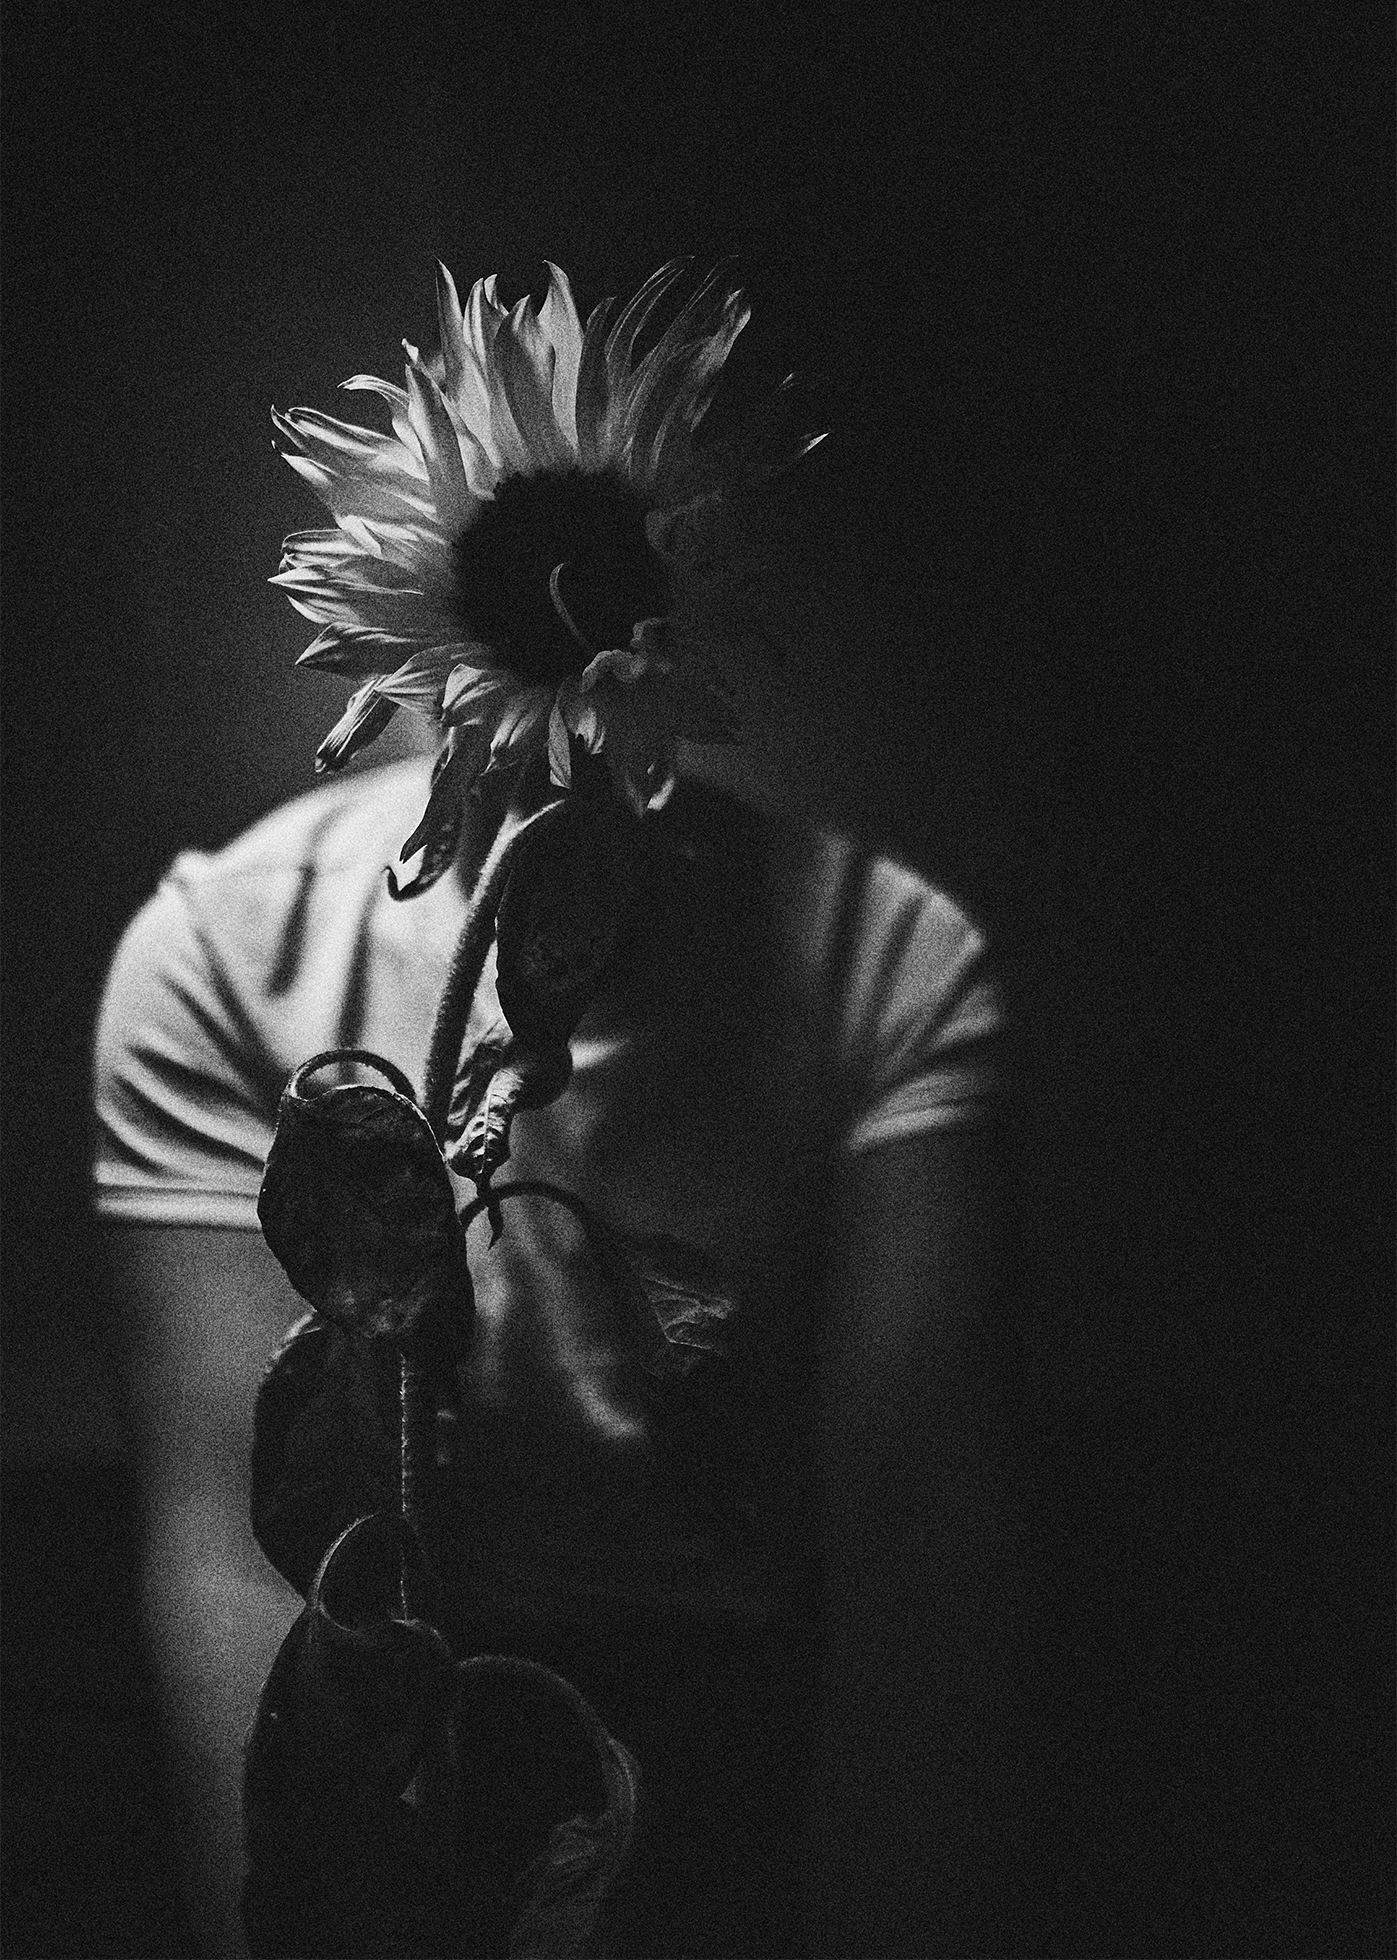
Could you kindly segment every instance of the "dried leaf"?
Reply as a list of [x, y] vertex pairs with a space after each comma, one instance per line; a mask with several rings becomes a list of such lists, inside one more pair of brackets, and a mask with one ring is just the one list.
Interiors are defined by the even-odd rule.
[[435, 1629], [395, 1612], [403, 1557], [422, 1559], [408, 1526], [395, 1514], [378, 1514], [351, 1525], [326, 1555], [303, 1611], [286, 1637], [262, 1692], [246, 1756], [244, 1787], [246, 1870], [242, 1912], [254, 1956], [387, 1954], [404, 1956], [447, 1953], [445, 1905], [435, 1879], [436, 1849], [401, 1797], [452, 1702], [455, 1683], [451, 1653]]
[[594, 1222], [590, 1238], [607, 1279], [638, 1338], [640, 1366], [662, 1385], [684, 1381], [705, 1359], [726, 1358], [730, 1351], [730, 1325], [740, 1302], [715, 1261], [703, 1250], [664, 1235], [628, 1236]]
[[508, 1023], [501, 1016], [494, 1020], [472, 1047], [454, 1082], [446, 1128], [448, 1143], [457, 1140], [478, 1108], [493, 1075], [504, 1059], [513, 1039]]
[[497, 914], [498, 965], [497, 982], [500, 1005], [516, 1037], [529, 1046], [548, 1047], [567, 1041], [622, 941], [630, 910], [632, 875], [620, 814], [613, 812], [607, 799], [577, 794], [566, 799], [556, 818], [521, 841]]
[[402, 847], [400, 857], [403, 862], [422, 849], [424, 853], [422, 863], [412, 878], [401, 886], [391, 866], [387, 870], [389, 894], [396, 901], [411, 899], [429, 890], [455, 861], [465, 818], [467, 777], [457, 762], [471, 747], [470, 733], [451, 729], [433, 767], [428, 802], [419, 823]]
[[530, 1960], [577, 1960], [596, 1951], [599, 1922], [623, 1872], [634, 1839], [640, 1773], [630, 1752], [609, 1731], [575, 1686], [538, 1663], [490, 1654], [461, 1663], [452, 1722], [458, 1775], [456, 1834], [468, 1872], [464, 1905], [478, 1949]]
[[[405, 1080], [392, 1065], [362, 1051], [338, 1051], [313, 1058], [294, 1073], [283, 1095], [258, 1203], [265, 1238], [298, 1291], [316, 1311], [351, 1331], [401, 1342], [418, 1330], [434, 1308], [449, 1304], [468, 1313], [471, 1296], [465, 1249], [447, 1168], [426, 1120], [411, 1099]], [[330, 1065], [354, 1062], [377, 1069], [400, 1087], [350, 1082], [314, 1093], [309, 1078]]]
[[394, 1504], [398, 1477], [397, 1357], [383, 1367], [383, 1351], [312, 1314], [306, 1316], [291, 1329], [273, 1358], [256, 1398], [251, 1466], [251, 1514], [254, 1533], [266, 1557], [304, 1597], [328, 1549], [355, 1519]]
[[572, 1055], [565, 1044], [540, 1049], [513, 1042], [494, 1069], [450, 1159], [451, 1167], [481, 1188], [509, 1157], [511, 1124], [516, 1112], [546, 1106], [565, 1090], [572, 1074]]
[[[243, 1801], [247, 1858], [243, 1913], [253, 1956], [384, 1954], [430, 1960], [442, 1955], [499, 1953], [545, 1960], [578, 1960], [603, 1948], [606, 1909], [623, 1874], [634, 1836], [640, 1782], [636, 1763], [573, 1684], [533, 1661], [487, 1654], [454, 1666], [445, 1644], [428, 1624], [403, 1619], [396, 1607], [402, 1556], [421, 1560], [414, 1536], [395, 1514], [360, 1519], [330, 1549], [264, 1687], [247, 1753]], [[420, 1768], [412, 1809], [399, 1799]]]

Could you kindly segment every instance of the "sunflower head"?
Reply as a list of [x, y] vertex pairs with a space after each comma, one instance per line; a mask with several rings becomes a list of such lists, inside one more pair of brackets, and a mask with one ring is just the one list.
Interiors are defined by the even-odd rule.
[[615, 793], [638, 815], [660, 806], [673, 788], [678, 740], [735, 740], [733, 710], [713, 664], [692, 644], [678, 645], [665, 626], [680, 591], [705, 565], [722, 504], [737, 489], [783, 469], [822, 438], [782, 434], [771, 413], [718, 456], [692, 443], [732, 347], [751, 314], [744, 295], [710, 272], [637, 360], [637, 340], [687, 270], [678, 260], [659, 269], [621, 311], [605, 299], [582, 326], [565, 273], [550, 263], [545, 301], [503, 305], [493, 276], [476, 283], [463, 307], [450, 273], [438, 266], [439, 351], [427, 361], [408, 343], [403, 387], [362, 374], [342, 384], [388, 402], [391, 432], [354, 426], [304, 408], [272, 414], [291, 465], [312, 485], [335, 525], [288, 536], [275, 583], [320, 630], [301, 660], [360, 682], [317, 754], [317, 768], [334, 770], [377, 737], [400, 705], [424, 712], [445, 732], [428, 808], [402, 855], [425, 854], [407, 892], [425, 889], [452, 861], [468, 795], [483, 776], [546, 753], [553, 782], [571, 788], [573, 756], [583, 752], [603, 758]]
[[590, 651], [628, 644], [636, 621], [668, 612], [674, 586], [669, 568], [646, 536], [644, 501], [623, 477], [608, 471], [585, 473], [575, 469], [504, 480], [475, 523], [462, 534], [455, 546], [463, 632], [495, 648], [524, 682], [560, 682], [579, 671]]

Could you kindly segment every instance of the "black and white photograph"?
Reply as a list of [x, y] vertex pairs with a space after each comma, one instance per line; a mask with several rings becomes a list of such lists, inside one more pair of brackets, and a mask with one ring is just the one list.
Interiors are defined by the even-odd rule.
[[0, 22], [4, 1174], [0, 1953], [17, 1960], [1375, 1960], [1393, 1954], [1393, 57], [1391, 24], [1361, 11], [995, 5], [376, 9], [325, 4], [130, 12], [34, 0]]

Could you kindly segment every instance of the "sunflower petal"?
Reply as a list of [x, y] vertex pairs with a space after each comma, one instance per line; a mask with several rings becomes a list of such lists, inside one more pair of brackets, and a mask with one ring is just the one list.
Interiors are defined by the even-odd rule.
[[409, 573], [390, 562], [356, 553], [328, 564], [316, 555], [302, 555], [295, 551], [285, 554], [282, 569], [268, 581], [281, 588], [311, 597], [321, 591], [331, 597], [352, 593], [400, 597], [405, 600], [425, 598], [421, 588], [413, 584]]
[[490, 743], [490, 755], [486, 773], [492, 774], [523, 760], [545, 736], [554, 693], [545, 686], [534, 686], [518, 691], [506, 706], [494, 728]]
[[[716, 303], [714, 296], [723, 276], [721, 266], [711, 270], [628, 381], [625, 414], [625, 443], [647, 445], [669, 402], [686, 402], [694, 385], [685, 373], [697, 365], [701, 373], [710, 367], [715, 375], [724, 363], [735, 340], [750, 317], [750, 307], [741, 291], [731, 289]], [[705, 329], [704, 320], [711, 315], [713, 323]], [[698, 415], [688, 425], [696, 426]]]
[[369, 745], [382, 733], [397, 711], [395, 702], [383, 699], [376, 678], [351, 695], [344, 712], [317, 749], [315, 763], [317, 773], [337, 771], [356, 753]]
[[434, 520], [436, 515], [428, 484], [420, 485], [405, 473], [394, 480], [342, 473], [301, 454], [284, 452], [284, 461], [304, 479], [336, 518], [352, 515], [401, 520], [407, 518]]
[[391, 637], [407, 637], [418, 643], [450, 640], [459, 635], [459, 624], [451, 610], [416, 590], [335, 580], [316, 573], [295, 570], [277, 574], [270, 582], [280, 588], [301, 615], [319, 625], [372, 629]]
[[455, 588], [455, 565], [452, 545], [435, 526], [377, 518], [354, 517], [340, 520], [344, 528], [355, 540], [363, 539], [387, 565], [403, 572], [423, 591], [440, 595], [451, 595]]
[[[453, 727], [486, 727], [492, 732], [500, 714], [519, 685], [514, 675], [506, 670], [473, 664], [462, 649], [445, 685], [440, 712], [442, 721]], [[488, 649], [471, 645], [470, 654], [477, 657], [487, 655]]]
[[448, 531], [457, 534], [469, 527], [478, 511], [478, 501], [471, 493], [457, 436], [440, 391], [418, 359], [411, 358], [406, 369], [410, 417], [423, 454], [438, 517]]
[[409, 652], [414, 643], [406, 639], [398, 639], [365, 629], [326, 626], [297, 659], [296, 665], [358, 678], [371, 674], [380, 675], [391, 672]]
[[407, 397], [405, 389], [382, 378], [365, 374], [360, 374], [349, 377], [338, 385], [344, 391], [374, 392], [406, 414], [407, 406]]
[[599, 701], [593, 689], [583, 689], [580, 676], [567, 676], [557, 689], [556, 704], [561, 722], [568, 735], [579, 740], [588, 753], [596, 754], [602, 747], [604, 731]]
[[351, 466], [370, 473], [394, 474], [405, 472], [424, 480], [426, 473], [417, 455], [394, 436], [341, 421], [309, 408], [294, 408], [284, 412], [273, 409], [271, 418], [279, 432], [299, 450], [332, 467]]
[[444, 689], [453, 668], [459, 664], [465, 645], [458, 643], [419, 648], [402, 665], [378, 682], [379, 690], [384, 697], [438, 718]]
[[616, 742], [605, 746], [604, 751], [614, 788], [637, 817], [660, 811], [672, 796], [677, 783], [677, 743], [672, 735], [645, 741]]
[[436, 263], [436, 292], [441, 349], [444, 365], [443, 393], [449, 398], [457, 397], [463, 385], [467, 363], [471, 358], [466, 347], [463, 328], [463, 312], [452, 274], [440, 260]]
[[341, 383], [340, 387], [347, 391], [360, 391], [376, 393], [391, 405], [391, 424], [394, 436], [402, 446], [415, 456], [416, 446], [408, 415], [408, 401], [406, 390], [399, 386], [376, 377], [365, 375], [356, 375]]
[[719, 322], [713, 333], [687, 350], [673, 362], [668, 379], [672, 393], [666, 405], [657, 388], [649, 400], [637, 408], [629, 441], [637, 453], [644, 482], [653, 483], [663, 472], [665, 452], [677, 428], [690, 436], [698, 427], [710, 405], [723, 368], [737, 338], [751, 318], [750, 306], [741, 294], [729, 294]]
[[661, 266], [646, 281], [623, 310], [609, 336], [606, 345], [606, 365], [613, 399], [618, 396], [629, 373], [631, 356], [635, 341], [660, 299], [682, 275], [690, 262], [686, 259], [674, 259]]
[[455, 861], [465, 820], [467, 794], [479, 765], [479, 741], [450, 732], [433, 768], [429, 797], [421, 819], [401, 848], [399, 861], [405, 863], [419, 851], [424, 853], [420, 867], [402, 886], [390, 866], [387, 875], [390, 896], [398, 902], [416, 897], [432, 887]]
[[526, 297], [512, 311], [508, 324], [496, 337], [494, 351], [510, 412], [529, 453], [532, 469], [563, 469], [572, 462], [572, 452], [557, 425], [552, 408], [556, 360], [555, 350], [542, 332], [530, 299]]
[[477, 498], [492, 495], [500, 476], [499, 459], [491, 453], [489, 395], [481, 365], [473, 346], [467, 341], [463, 311], [451, 272], [439, 260], [437, 264], [437, 300], [442, 352], [441, 393], [456, 432], [469, 487]]
[[774, 391], [745, 420], [735, 435], [713, 452], [707, 467], [719, 474], [726, 490], [750, 489], [777, 477], [825, 439], [826, 432], [794, 432], [790, 426], [794, 397], [794, 375], [787, 375]]
[[595, 307], [588, 320], [581, 347], [575, 393], [575, 418], [579, 464], [584, 471], [595, 471], [606, 461], [602, 445], [609, 400], [606, 360], [607, 325], [616, 300], [608, 297]]
[[549, 771], [551, 782], [565, 789], [571, 788], [571, 735], [563, 713], [561, 691], [553, 703], [550, 713], [548, 741]]
[[552, 403], [554, 419], [574, 459], [578, 453], [577, 406], [577, 386], [583, 339], [581, 326], [569, 280], [561, 268], [550, 261], [545, 261], [549, 275], [549, 289], [539, 313], [539, 325], [555, 353], [552, 390]]
[[509, 315], [496, 298], [496, 279], [493, 275], [475, 283], [466, 309], [465, 330], [466, 342], [475, 355], [479, 371], [481, 425], [488, 438], [485, 444], [493, 463], [505, 475], [530, 473], [531, 455], [511, 412], [499, 367], [497, 342]]

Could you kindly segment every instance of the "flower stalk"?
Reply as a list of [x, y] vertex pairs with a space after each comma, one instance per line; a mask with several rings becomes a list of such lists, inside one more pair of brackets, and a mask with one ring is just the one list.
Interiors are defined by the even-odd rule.
[[513, 825], [506, 817], [477, 876], [437, 1010], [424, 1075], [422, 1109], [439, 1145], [445, 1142], [451, 1100], [465, 1027], [492, 941], [498, 907], [519, 842], [552, 817], [564, 804], [560, 797]]

